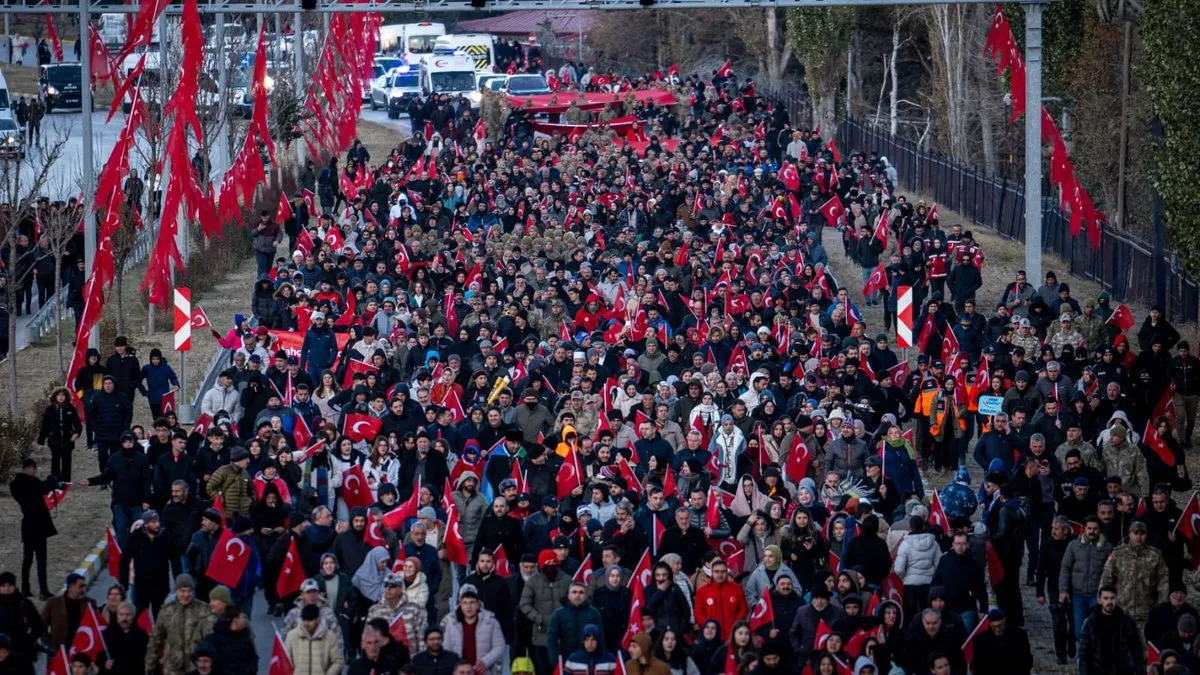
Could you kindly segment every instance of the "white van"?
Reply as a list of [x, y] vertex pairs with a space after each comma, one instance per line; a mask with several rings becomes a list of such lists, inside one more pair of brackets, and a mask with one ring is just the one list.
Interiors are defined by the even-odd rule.
[[389, 53], [393, 53], [400, 57], [406, 62], [415, 65], [421, 56], [432, 53], [436, 38], [446, 33], [444, 23], [420, 22], [418, 23], [392, 24], [381, 26], [380, 31], [380, 50]]
[[4, 73], [0, 72], [0, 114], [7, 112], [11, 115], [11, 110], [12, 102], [9, 95], [9, 91]]
[[[476, 94], [476, 74], [473, 61], [469, 56], [432, 54], [421, 58], [421, 87], [423, 95], [439, 94], [462, 95], [471, 98], [471, 94]], [[479, 105], [472, 99], [473, 106]]]
[[438, 37], [434, 42], [433, 53], [437, 55], [465, 55], [471, 57], [474, 62], [474, 70], [481, 72], [494, 72], [494, 67], [497, 62], [495, 54], [495, 37], [490, 34], [451, 34]]

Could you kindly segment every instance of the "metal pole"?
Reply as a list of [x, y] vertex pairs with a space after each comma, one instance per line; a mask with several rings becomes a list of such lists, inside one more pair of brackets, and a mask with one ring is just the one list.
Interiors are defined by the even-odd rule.
[[[294, 94], [298, 102], [301, 98], [304, 87], [305, 77], [303, 67], [304, 34], [303, 29], [303, 16], [302, 12], [295, 12], [293, 23], [293, 66]], [[304, 143], [296, 142], [295, 145], [297, 157], [297, 173], [304, 165], [306, 150]]]
[[846, 86], [846, 99], [845, 106], [847, 119], [852, 118], [851, 109], [852, 84], [853, 48], [851, 46], [847, 48], [847, 63]]
[[[81, 70], [81, 89], [82, 151], [81, 156], [82, 168], [82, 191], [85, 199], [84, 220], [85, 267], [90, 275], [96, 254], [98, 233], [95, 214], [91, 207], [95, 196], [96, 181], [93, 156], [93, 123], [91, 109], [93, 104], [91, 87], [86, 85], [91, 81], [91, 60], [90, 49], [86, 44], [80, 48]], [[80, 0], [80, 40], [87, 40], [90, 23], [90, 0]], [[88, 346], [99, 349], [100, 330], [92, 330]], [[6, 15], [6, 28], [8, 23]]]
[[216, 64], [218, 71], [218, 127], [219, 133], [215, 144], [217, 160], [214, 164], [222, 173], [227, 170], [229, 165], [228, 154], [228, 142], [230, 131], [228, 123], [228, 78], [230, 65], [229, 60], [225, 47], [225, 16], [224, 12], [218, 12], [215, 18], [216, 25], [215, 32], [217, 44]]
[[1042, 97], [1042, 31], [1043, 5], [1039, 3], [1024, 4], [1025, 14], [1026, 107], [1025, 116], [1025, 235], [1026, 254], [1025, 267], [1027, 277], [1037, 284], [1042, 278], [1042, 180], [1041, 117], [1040, 112]]
[[[169, 64], [166, 44], [168, 33], [167, 17], [165, 13], [158, 19], [159, 51], [159, 78], [160, 98], [159, 105], [164, 112], [169, 98]], [[156, 183], [152, 187], [151, 196], [152, 204], [156, 205], [158, 213], [158, 227], [153, 233], [156, 238], [161, 233], [163, 220], [168, 216], [162, 209], [163, 205], [160, 195], [164, 196], [171, 169], [169, 162], [164, 161], [165, 148], [159, 143], [159, 159], [163, 168], [158, 174]], [[155, 333], [156, 308], [153, 303], [148, 303], [148, 334]], [[160, 128], [167, 129], [167, 120], [164, 115], [160, 121]]]

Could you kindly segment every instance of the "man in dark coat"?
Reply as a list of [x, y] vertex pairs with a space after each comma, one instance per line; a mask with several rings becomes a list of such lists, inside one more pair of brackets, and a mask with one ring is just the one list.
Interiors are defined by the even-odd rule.
[[104, 629], [103, 636], [107, 652], [104, 661], [110, 664], [102, 671], [110, 675], [144, 675], [144, 663], [148, 642], [148, 634], [136, 624], [136, 609], [127, 603], [122, 603], [117, 610], [116, 621]]
[[120, 451], [110, 456], [101, 473], [78, 483], [82, 487], [97, 485], [111, 485], [111, 504], [115, 537], [120, 546], [125, 546], [132, 524], [141, 518], [142, 512], [148, 508], [151, 495], [152, 476], [146, 456], [137, 445], [133, 432], [122, 432]]
[[110, 455], [117, 451], [122, 434], [130, 428], [133, 410], [130, 398], [117, 391], [117, 380], [113, 375], [106, 373], [103, 378], [101, 390], [91, 400], [86, 409], [86, 417], [89, 427], [92, 429], [100, 467], [106, 466]]
[[971, 669], [975, 675], [1029, 675], [1033, 667], [1033, 659], [1028, 636], [1025, 630], [1017, 626], [1010, 626], [1001, 609], [991, 609], [988, 614], [989, 629], [976, 636], [973, 646]]
[[130, 588], [130, 573], [131, 563], [137, 571], [132, 589], [138, 613], [149, 607], [153, 615], [157, 615], [170, 589], [170, 565], [173, 555], [173, 545], [171, 539], [164, 530], [158, 512], [149, 509], [142, 514], [142, 526], [130, 534], [120, 557], [120, 581], [125, 588]]
[[114, 352], [106, 361], [105, 365], [107, 374], [114, 376], [116, 383], [116, 390], [127, 398], [132, 403], [137, 390], [137, 385], [141, 378], [141, 368], [135, 350], [129, 346], [126, 336], [118, 336], [114, 341]]
[[493, 613], [499, 622], [507, 644], [513, 642], [515, 604], [510, 582], [506, 579], [495, 573], [495, 555], [489, 551], [482, 551], [476, 556], [475, 571], [467, 576], [462, 583], [474, 586], [484, 607]]
[[15, 575], [11, 572], [0, 572], [0, 632], [11, 637], [14, 642], [14, 650], [33, 662], [37, 656], [37, 642], [45, 633], [45, 628], [37, 609], [32, 600], [17, 592]]
[[[51, 597], [47, 583], [47, 539], [57, 533], [44, 498], [58, 487], [57, 478], [50, 476], [45, 479], [38, 479], [36, 475], [37, 463], [31, 459], [25, 459], [23, 463], [21, 472], [14, 476], [9, 485], [10, 492], [22, 511], [21, 532], [23, 547], [22, 576], [22, 594], [27, 597], [31, 596], [29, 574], [31, 565], [36, 555], [40, 599], [45, 600]], [[20, 637], [10, 634], [13, 638]]]

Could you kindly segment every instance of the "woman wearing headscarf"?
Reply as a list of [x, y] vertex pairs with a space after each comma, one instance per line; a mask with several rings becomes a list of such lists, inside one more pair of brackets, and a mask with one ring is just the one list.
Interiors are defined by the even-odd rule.
[[808, 508], [812, 522], [818, 527], [823, 527], [829, 516], [829, 510], [818, 500], [818, 493], [815, 480], [807, 477], [800, 481], [796, 496], [797, 505]]
[[602, 571], [602, 583], [597, 586], [593, 593], [592, 604], [600, 613], [603, 618], [602, 623], [605, 650], [615, 653], [625, 632], [629, 617], [629, 610], [632, 599], [632, 592], [622, 581], [622, 573], [619, 565], [611, 565]]
[[766, 548], [780, 543], [770, 518], [762, 510], [757, 510], [752, 513], [740, 528], [737, 535], [737, 540], [743, 545], [745, 552], [746, 569], [753, 569], [762, 561]]
[[693, 600], [694, 592], [688, 576], [682, 569], [682, 557], [676, 553], [668, 553], [663, 555], [659, 558], [660, 562], [667, 564], [671, 568], [674, 582], [686, 599], [689, 607], [689, 624], [694, 624], [694, 607]]
[[808, 507], [801, 505], [796, 508], [788, 525], [782, 529], [780, 545], [784, 560], [798, 580], [797, 590], [809, 588], [817, 570], [828, 566], [828, 550], [820, 530], [813, 521]]
[[383, 593], [383, 583], [389, 572], [389, 564], [390, 556], [386, 548], [379, 545], [368, 552], [364, 561], [356, 571], [352, 579], [352, 584], [358, 591], [367, 608], [378, 602]]
[[763, 555], [762, 562], [755, 567], [749, 576], [743, 583], [748, 605], [752, 607], [763, 595], [766, 590], [773, 588], [779, 576], [791, 577], [795, 588], [802, 588], [799, 580], [791, 568], [783, 562], [784, 558], [780, 545], [767, 545]]
[[[701, 672], [705, 672], [716, 650], [724, 645], [721, 636], [722, 631], [719, 622], [714, 619], [709, 619], [701, 628], [699, 636], [692, 645], [690, 657]], [[704, 663], [703, 667], [698, 665]]]

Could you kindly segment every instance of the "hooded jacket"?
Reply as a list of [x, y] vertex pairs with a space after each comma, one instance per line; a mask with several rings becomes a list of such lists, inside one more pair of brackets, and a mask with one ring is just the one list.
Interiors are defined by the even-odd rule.
[[909, 532], [901, 541], [893, 567], [896, 574], [900, 575], [904, 585], [929, 585], [932, 581], [941, 553], [936, 537], [932, 533], [924, 532], [915, 533]]

